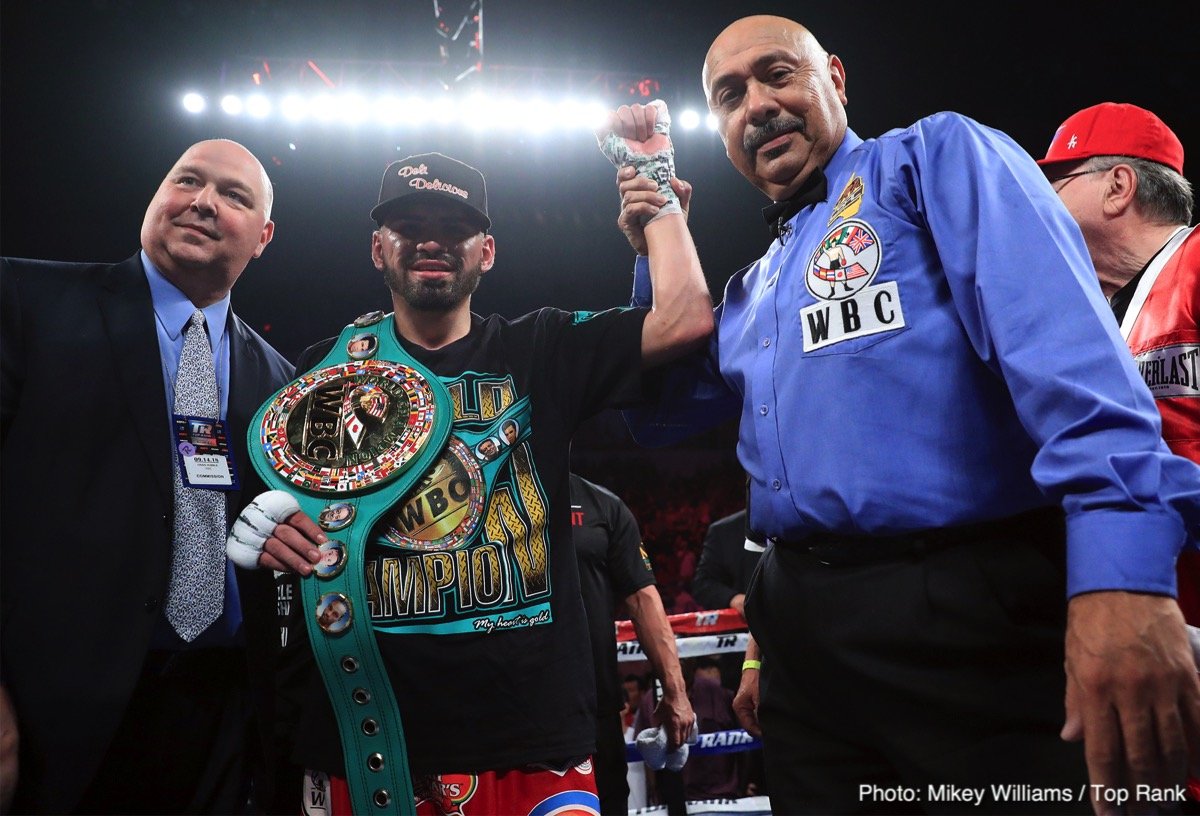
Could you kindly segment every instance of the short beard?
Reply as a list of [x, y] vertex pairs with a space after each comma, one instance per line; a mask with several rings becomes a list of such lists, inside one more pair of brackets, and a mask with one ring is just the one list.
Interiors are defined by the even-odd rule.
[[474, 267], [458, 269], [449, 279], [433, 281], [419, 279], [406, 275], [404, 268], [388, 265], [383, 269], [384, 280], [389, 289], [400, 296], [410, 307], [418, 311], [433, 312], [449, 312], [471, 296], [477, 288], [483, 274], [481, 264], [477, 263]]

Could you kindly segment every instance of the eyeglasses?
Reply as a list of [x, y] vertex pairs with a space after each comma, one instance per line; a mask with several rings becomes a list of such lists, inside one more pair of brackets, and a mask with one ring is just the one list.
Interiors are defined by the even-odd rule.
[[[1083, 171], [1079, 171], [1049, 178], [1048, 181], [1052, 187], [1059, 181], [1069, 180], [1077, 177], [1100, 172], [1104, 172], [1109, 168], [1102, 168]], [[1061, 187], [1055, 188], [1056, 192], [1061, 190], [1066, 184]]]

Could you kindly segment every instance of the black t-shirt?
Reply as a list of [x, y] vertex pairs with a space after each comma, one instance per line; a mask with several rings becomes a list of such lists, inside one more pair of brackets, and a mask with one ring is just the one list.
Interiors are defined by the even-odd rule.
[[[582, 757], [594, 751], [594, 685], [588, 633], [572, 544], [568, 480], [571, 438], [582, 421], [605, 408], [628, 406], [641, 396], [641, 332], [646, 310], [615, 309], [597, 313], [573, 313], [546, 308], [517, 319], [472, 316], [470, 334], [438, 351], [405, 344], [405, 349], [443, 381], [454, 400], [455, 418], [447, 448], [457, 453], [436, 463], [425, 479], [384, 516], [391, 544], [375, 543], [365, 553], [370, 614], [400, 711], [413, 773], [471, 772]], [[282, 677], [280, 694], [301, 716], [294, 757], [308, 768], [343, 775], [340, 742], [331, 706], [311, 655], [300, 610], [292, 603], [285, 637], [293, 669]], [[304, 372], [322, 359], [334, 342], [328, 339], [303, 353], [297, 369]], [[438, 484], [439, 466], [454, 471], [450, 478]], [[471, 487], [455, 487], [455, 478], [468, 476]]]
[[1122, 322], [1142, 277], [1145, 272], [1145, 267], [1117, 291], [1113, 295], [1109, 302], [1118, 324]]
[[617, 603], [641, 589], [655, 583], [652, 569], [643, 547], [637, 523], [628, 507], [613, 492], [571, 473], [570, 480], [572, 533], [579, 567], [580, 585], [589, 627], [595, 672], [597, 711], [602, 715], [622, 710], [624, 692], [617, 660], [614, 612]]

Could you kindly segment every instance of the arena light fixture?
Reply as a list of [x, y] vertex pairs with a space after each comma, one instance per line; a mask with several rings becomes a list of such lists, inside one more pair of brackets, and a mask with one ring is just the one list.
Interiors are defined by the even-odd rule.
[[402, 120], [404, 113], [404, 103], [400, 98], [390, 94], [385, 94], [376, 98], [372, 109], [374, 121], [384, 126], [391, 126], [399, 124]]
[[[237, 117], [247, 116], [260, 121], [280, 119], [290, 124], [314, 123], [325, 126], [364, 127], [381, 127], [388, 130], [462, 126], [477, 132], [523, 132], [535, 135], [567, 130], [593, 131], [602, 125], [611, 106], [596, 98], [569, 95], [558, 98], [534, 95], [526, 96], [478, 91], [467, 95], [444, 93], [402, 96], [386, 91], [375, 94], [360, 91], [324, 89], [308, 94], [293, 89], [274, 94], [266, 91], [255, 91], [245, 95], [230, 93], [220, 97], [218, 115]], [[676, 118], [680, 131], [696, 130], [703, 121], [711, 132], [716, 126], [715, 118], [709, 115], [705, 119], [695, 108], [683, 107]], [[180, 103], [188, 114], [198, 116], [209, 111], [209, 102], [201, 92], [190, 91], [181, 96]]]
[[555, 105], [542, 98], [536, 98], [527, 102], [526, 111], [527, 120], [526, 125], [527, 130], [536, 133], [543, 133], [555, 126], [557, 109]]
[[318, 121], [324, 123], [328, 123], [334, 121], [337, 113], [337, 101], [332, 94], [325, 93], [321, 93], [309, 98], [307, 108], [308, 114]]
[[420, 96], [409, 96], [403, 102], [401, 110], [401, 123], [412, 127], [421, 127], [428, 123], [431, 117], [431, 106]]
[[698, 112], [690, 108], [686, 108], [679, 115], [679, 124], [685, 130], [695, 130], [699, 125], [701, 120]]
[[508, 122], [506, 115], [506, 105], [504, 100], [496, 97], [482, 94], [473, 94], [464, 101], [462, 121], [465, 125], [473, 130], [480, 131], [492, 129], [506, 129]]
[[297, 122], [301, 120], [306, 116], [308, 105], [307, 101], [299, 94], [293, 93], [283, 97], [280, 106], [280, 112], [285, 119], [290, 121]]
[[594, 131], [604, 123], [608, 111], [601, 103], [595, 100], [584, 100], [569, 98], [559, 103], [557, 107], [558, 124], [562, 127], [574, 130], [579, 129]]
[[207, 103], [205, 99], [201, 94], [194, 92], [187, 92], [182, 99], [183, 109], [189, 113], [196, 114], [202, 113], [207, 108]]
[[370, 109], [366, 99], [363, 95], [355, 91], [348, 91], [337, 95], [335, 103], [335, 117], [338, 121], [353, 125], [357, 125], [367, 120], [370, 114]]
[[443, 126], [448, 126], [455, 123], [460, 117], [459, 107], [454, 100], [446, 97], [439, 97], [430, 104], [430, 117], [434, 123]]
[[260, 119], [265, 119], [271, 114], [272, 106], [271, 102], [264, 94], [252, 94], [245, 99], [245, 109], [247, 114], [253, 118]]

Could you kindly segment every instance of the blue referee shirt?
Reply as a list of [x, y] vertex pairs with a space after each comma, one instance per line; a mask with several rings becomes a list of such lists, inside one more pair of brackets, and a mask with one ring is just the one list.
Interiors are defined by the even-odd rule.
[[[1009, 137], [958, 114], [940, 113], [866, 142], [850, 131], [826, 168], [828, 197], [794, 216], [790, 233], [728, 282], [709, 350], [666, 368], [655, 407], [625, 413], [632, 432], [642, 444], [664, 444], [740, 415], [739, 457], [750, 479], [752, 526], [770, 536], [792, 540], [819, 531], [884, 534], [978, 522], [1060, 502], [1068, 515], [1068, 594], [1110, 589], [1175, 594], [1175, 556], [1200, 527], [1200, 467], [1169, 452], [1161, 439], [1159, 414], [1114, 324], [1078, 228], [1030, 157]], [[648, 305], [648, 260], [638, 259], [634, 303]]]

